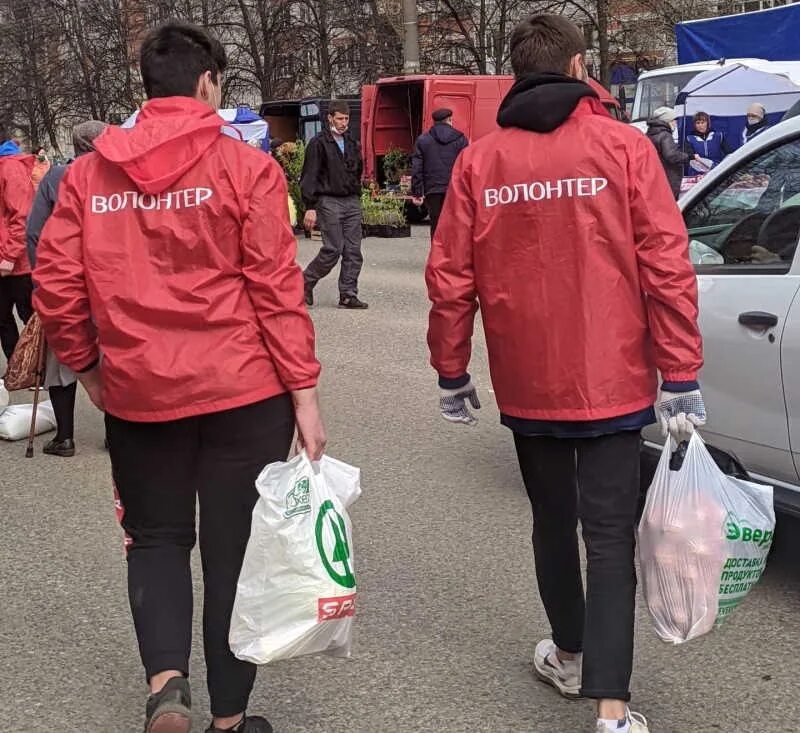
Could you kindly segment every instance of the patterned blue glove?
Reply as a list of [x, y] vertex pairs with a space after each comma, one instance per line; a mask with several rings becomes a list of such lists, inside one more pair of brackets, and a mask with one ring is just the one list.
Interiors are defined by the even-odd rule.
[[662, 389], [659, 399], [657, 411], [662, 430], [662, 434], [665, 438], [669, 433], [677, 443], [691, 436], [696, 427], [700, 427], [706, 424], [707, 418], [706, 410], [702, 395], [699, 389], [683, 392], [670, 392]]
[[481, 405], [475, 388], [470, 379], [464, 386], [454, 389], [440, 388], [440, 408], [442, 417], [447, 421], [472, 426], [477, 423], [477, 418], [472, 414], [467, 406], [467, 400], [475, 410], [480, 409]]

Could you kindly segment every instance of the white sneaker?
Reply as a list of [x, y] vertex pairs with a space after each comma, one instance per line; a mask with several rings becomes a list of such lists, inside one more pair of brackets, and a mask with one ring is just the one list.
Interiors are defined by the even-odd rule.
[[[628, 710], [626, 716], [626, 721], [629, 725], [628, 729], [629, 733], [649, 733], [649, 729], [647, 721], [643, 715]], [[596, 733], [618, 733], [618, 729], [613, 729], [599, 721], [597, 722]]]
[[[554, 687], [565, 698], [574, 700], [582, 697], [580, 693], [581, 681], [581, 659], [580, 654], [575, 660], [562, 662], [558, 658], [556, 654], [556, 646], [552, 640], [547, 639], [540, 642], [535, 649], [534, 660], [534, 670], [537, 677], [542, 681]], [[647, 733], [646, 728], [642, 733]]]

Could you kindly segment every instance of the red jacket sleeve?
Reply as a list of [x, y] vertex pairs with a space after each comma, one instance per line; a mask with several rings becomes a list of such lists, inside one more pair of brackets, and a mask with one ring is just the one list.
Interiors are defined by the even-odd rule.
[[71, 166], [60, 183], [58, 201], [42, 232], [37, 249], [37, 262], [33, 277], [36, 287], [33, 294], [33, 304], [42, 321], [48, 345], [62, 363], [78, 373], [92, 366], [99, 358], [96, 330], [91, 319], [90, 305], [83, 260], [83, 227], [84, 205], [80, 190], [85, 190], [85, 186], [77, 186], [75, 182], [77, 171]]
[[297, 390], [316, 386], [321, 367], [315, 355], [315, 337], [314, 328], [304, 303], [304, 287], [302, 273], [296, 262], [296, 241], [289, 223], [287, 183], [280, 167], [268, 158], [267, 164], [258, 174], [249, 196], [249, 206], [243, 226], [242, 239], [243, 272], [247, 283], [247, 289], [258, 318], [263, 338], [268, 348], [280, 379], [288, 390]]
[[27, 259], [26, 232], [26, 220], [31, 208], [34, 191], [26, 166], [21, 163], [9, 161], [4, 164], [5, 179], [2, 190], [2, 205], [4, 212], [5, 235], [0, 243], [0, 260], [7, 260], [16, 263], [21, 258]]
[[441, 377], [454, 378], [465, 375], [471, 356], [471, 346], [475, 314], [478, 308], [477, 292], [473, 266], [473, 237], [474, 201], [465, 177], [465, 164], [463, 155], [458, 158], [454, 167], [445, 203], [431, 248], [426, 270], [426, 281], [432, 306], [429, 317], [428, 342], [431, 354], [431, 363]]
[[703, 363], [701, 335], [698, 326], [698, 294], [696, 276], [688, 255], [688, 235], [682, 216], [676, 204], [655, 149], [643, 135], [631, 149], [630, 167], [631, 195], [631, 211], [641, 287], [647, 297], [648, 319], [654, 345], [656, 364], [665, 381], [694, 381]]

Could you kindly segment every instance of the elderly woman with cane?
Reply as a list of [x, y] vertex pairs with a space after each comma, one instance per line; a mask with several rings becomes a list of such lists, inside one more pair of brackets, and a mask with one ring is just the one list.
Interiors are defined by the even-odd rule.
[[[48, 389], [57, 424], [57, 433], [54, 439], [47, 443], [42, 449], [45, 454], [63, 457], [71, 457], [75, 454], [74, 431], [74, 414], [77, 384], [77, 377], [70, 369], [59, 363], [54, 354], [48, 350], [46, 361], [44, 380], [44, 387]], [[67, 166], [55, 166], [49, 170], [40, 183], [27, 224], [27, 237], [28, 253], [32, 267], [36, 267], [36, 249], [43, 227], [51, 214], [57, 201], [59, 184], [67, 170]], [[73, 129], [73, 143], [76, 157], [94, 151], [94, 141], [106, 128], [106, 123], [92, 120], [76, 125]]]

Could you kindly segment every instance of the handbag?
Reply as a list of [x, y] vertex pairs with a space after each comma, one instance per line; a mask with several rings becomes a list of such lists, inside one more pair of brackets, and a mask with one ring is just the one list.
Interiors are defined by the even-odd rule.
[[24, 328], [14, 351], [8, 363], [6, 374], [4, 378], [6, 390], [13, 391], [42, 385], [45, 360], [45, 341], [44, 332], [40, 318], [34, 313]]

